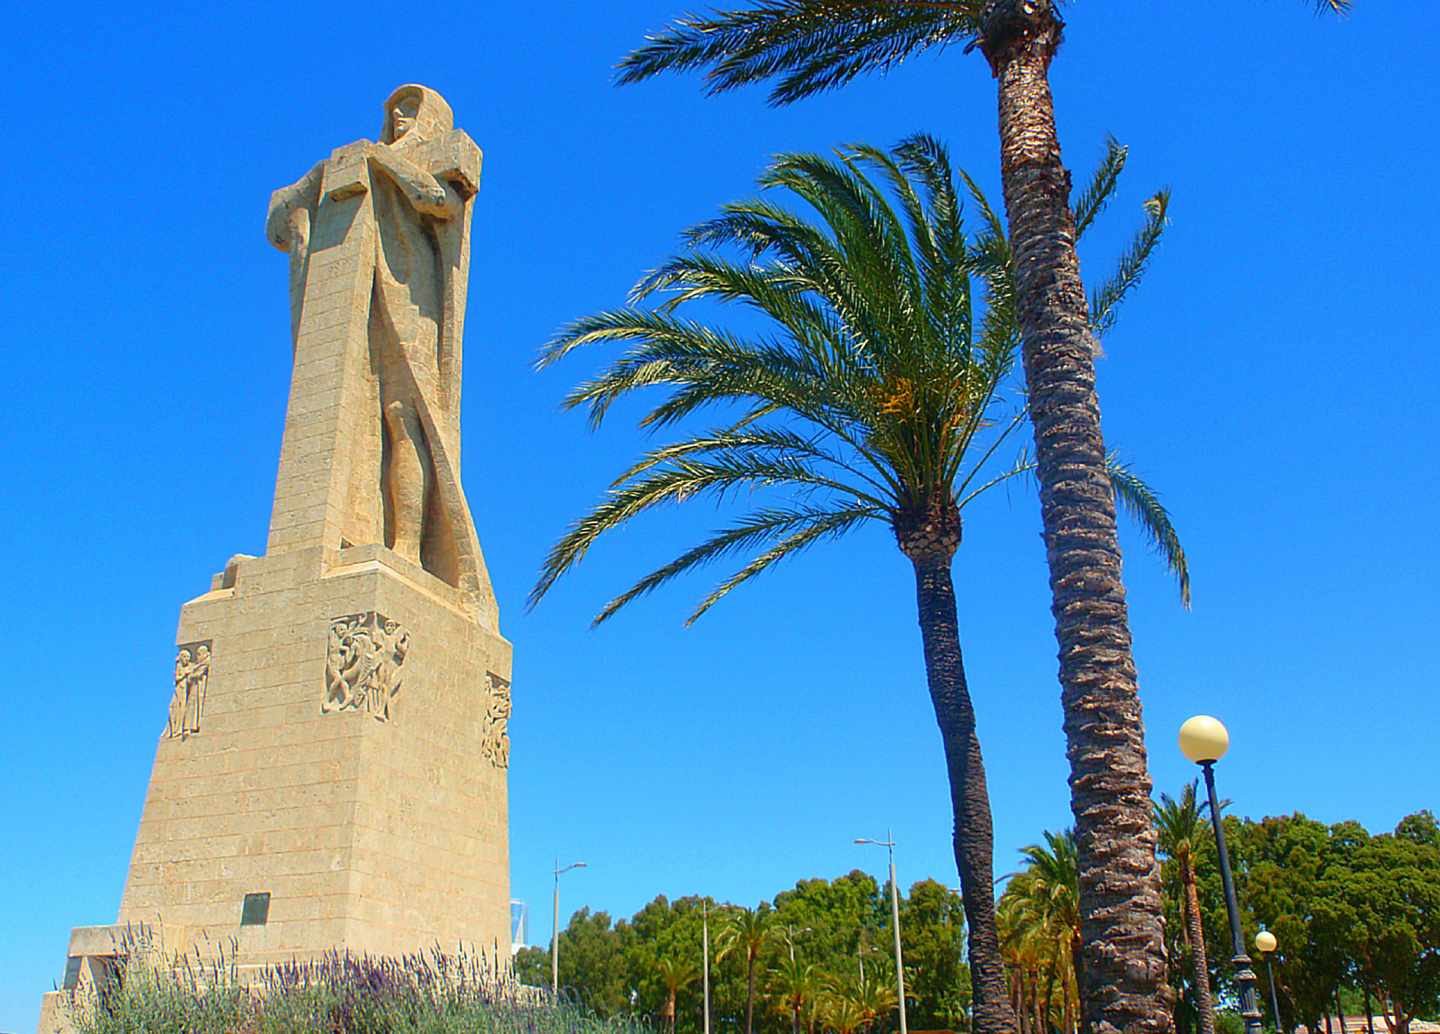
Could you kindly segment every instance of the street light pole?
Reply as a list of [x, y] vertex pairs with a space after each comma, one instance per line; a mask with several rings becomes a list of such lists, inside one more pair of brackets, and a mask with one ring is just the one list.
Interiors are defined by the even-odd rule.
[[892, 922], [893, 927], [899, 1012], [900, 1034], [908, 1034], [905, 993], [898, 899], [898, 887], [894, 859], [894, 848], [893, 833], [887, 831], [887, 841], [878, 841], [867, 838], [856, 838], [855, 844], [870, 844], [887, 847], [889, 861], [889, 877], [891, 888]]
[[585, 861], [574, 862], [562, 868], [559, 865], [557, 857], [554, 873], [553, 916], [551, 953], [552, 971], [552, 996], [558, 996], [558, 921], [559, 899], [559, 876], [573, 869], [588, 867]]
[[1179, 736], [1182, 753], [1202, 767], [1216, 841], [1233, 947], [1232, 965], [1235, 969], [1235, 980], [1240, 990], [1241, 1014], [1247, 1034], [1263, 1034], [1256, 988], [1257, 979], [1247, 953], [1240, 919], [1238, 902], [1220, 814], [1220, 805], [1215, 786], [1213, 766], [1228, 750], [1229, 741], [1227, 729], [1217, 720], [1203, 715], [1190, 718], [1182, 725]]
[[1269, 981], [1271, 1004], [1277, 1032], [1284, 1034], [1284, 1028], [1281, 1020], [1273, 968], [1273, 954], [1279, 944], [1274, 934], [1264, 929], [1256, 934], [1255, 945], [1265, 959]]
[[709, 959], [708, 916], [708, 901], [702, 901], [702, 948], [703, 970], [703, 1034], [710, 1034], [710, 982]]

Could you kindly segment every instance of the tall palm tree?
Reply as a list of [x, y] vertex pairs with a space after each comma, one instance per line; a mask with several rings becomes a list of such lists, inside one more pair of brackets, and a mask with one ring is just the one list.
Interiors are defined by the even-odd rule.
[[774, 913], [763, 904], [757, 908], [737, 907], [730, 908], [717, 935], [717, 960], [731, 954], [743, 954], [745, 959], [747, 986], [746, 1015], [746, 1034], [753, 1034], [756, 966], [761, 953], [770, 940]]
[[[1053, 0], [751, 0], [749, 7], [678, 19], [620, 62], [620, 82], [637, 82], [664, 72], [706, 69], [706, 88], [715, 93], [764, 80], [778, 80], [769, 97], [781, 105], [836, 87], [868, 72], [887, 72], [922, 51], [956, 45], [983, 53], [997, 82], [1001, 175], [1016, 271], [1014, 295], [1029, 394], [1059, 658], [1073, 812], [1077, 829], [1087, 961], [1084, 1006], [1090, 1024], [1127, 1030], [1168, 1030], [1162, 906], [1150, 812], [1150, 785], [1112, 496], [1109, 491], [1093, 359], [1106, 324], [1096, 313], [1104, 304], [1103, 289], [1087, 301], [1074, 244], [1088, 217], [1070, 206], [1070, 175], [1061, 158], [1048, 72], [1062, 41], [1064, 22]], [[1309, 0], [1317, 10], [1344, 12], [1351, 0]]]
[[670, 1032], [674, 1034], [676, 1023], [676, 1012], [678, 992], [691, 984], [701, 976], [699, 969], [692, 959], [663, 956], [656, 961], [656, 968], [666, 992], [666, 1000], [661, 1014]]
[[[542, 356], [542, 366], [597, 342], [629, 342], [629, 349], [598, 376], [571, 390], [566, 405], [587, 407], [596, 425], [616, 400], [642, 388], [664, 388], [666, 396], [641, 425], [662, 428], [707, 407], [726, 408], [732, 423], [651, 451], [618, 477], [608, 497], [564, 536], [547, 557], [532, 603], [581, 558], [600, 535], [659, 505], [746, 488], [779, 488], [792, 494], [787, 504], [757, 510], [642, 579], [601, 609], [597, 622], [686, 571], [746, 549], [756, 555], [696, 606], [692, 621], [733, 589], [802, 549], [876, 521], [887, 528], [912, 566], [929, 690], [947, 761], [954, 820], [954, 846], [967, 920], [980, 1032], [1011, 1027], [993, 922], [992, 827], [983, 763], [960, 647], [951, 563], [961, 540], [961, 512], [988, 489], [1037, 469], [1027, 454], [997, 472], [989, 462], [1027, 418], [1025, 400], [1008, 392], [1018, 340], [1011, 259], [1002, 224], [973, 183], [968, 186], [984, 227], [973, 241], [961, 221], [962, 202], [945, 148], [921, 135], [888, 152], [857, 146], [834, 161], [813, 155], [781, 156], [761, 178], [761, 186], [784, 189], [820, 216], [816, 224], [765, 198], [728, 205], [721, 216], [687, 231], [688, 250], [640, 281], [632, 307], [584, 318], [562, 331]], [[1150, 489], [1112, 457], [1107, 460], [1107, 487], [1156, 543], [1188, 594], [1187, 562], [1166, 512]], [[699, 298], [747, 304], [769, 319], [774, 335], [755, 341], [678, 316], [676, 308]], [[1156, 195], [1102, 311], [1108, 319], [1136, 279], [1165, 227], [1166, 195]], [[1124, 151], [1116, 145], [1091, 194], [1091, 216], [1112, 192]], [[656, 309], [637, 305], [661, 290], [672, 296]], [[725, 258], [726, 248], [740, 250], [739, 262]]]
[[1196, 783], [1185, 786], [1179, 801], [1162, 792], [1155, 811], [1159, 851], [1178, 866], [1182, 890], [1185, 940], [1191, 954], [1193, 983], [1199, 1015], [1200, 1034], [1215, 1034], [1213, 1006], [1194, 861], [1196, 849], [1202, 838], [1211, 834], [1203, 817], [1204, 807], [1198, 803]]

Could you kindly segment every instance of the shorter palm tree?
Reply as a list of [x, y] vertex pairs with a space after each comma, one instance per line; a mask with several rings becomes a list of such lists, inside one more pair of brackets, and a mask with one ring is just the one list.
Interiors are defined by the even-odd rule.
[[661, 1014], [669, 1031], [675, 1034], [677, 1001], [679, 991], [694, 983], [700, 976], [699, 968], [692, 960], [670, 956], [662, 956], [656, 963], [656, 968], [666, 992], [666, 999]]
[[1042, 919], [1062, 942], [1076, 975], [1083, 974], [1078, 868], [1078, 847], [1073, 829], [1067, 829], [1061, 833], [1043, 832], [1044, 843], [1028, 845], [1020, 853], [1027, 860], [1030, 878], [1030, 899]]
[[1069, 1032], [1079, 1011], [1077, 974], [1082, 966], [1079, 918], [1077, 853], [1073, 830], [1059, 834], [1044, 832], [1044, 842], [1022, 848], [1026, 868], [1011, 875], [999, 905], [1001, 943], [1011, 975], [1011, 994], [1021, 1026], [1039, 1034], [1045, 1034], [1052, 1025]]
[[741, 954], [745, 958], [747, 987], [746, 1010], [746, 1034], [753, 1034], [756, 967], [761, 953], [769, 942], [774, 914], [763, 902], [758, 908], [733, 906], [728, 911], [716, 939], [718, 960], [732, 954]]
[[1195, 864], [1196, 849], [1203, 838], [1211, 834], [1203, 815], [1206, 806], [1197, 801], [1197, 785], [1192, 782], [1185, 787], [1178, 801], [1163, 792], [1154, 808], [1158, 837], [1158, 851], [1177, 866], [1181, 889], [1184, 939], [1191, 957], [1192, 977], [1201, 1034], [1214, 1034], [1213, 1000], [1209, 983], [1208, 962], [1199, 903]]
[[839, 1034], [847, 1034], [841, 1030], [841, 1022], [851, 1024], [850, 1031], [869, 1029], [881, 1018], [897, 1007], [898, 999], [895, 987], [886, 980], [867, 974], [860, 968], [855, 976], [830, 976], [823, 997], [826, 1004], [822, 1012], [827, 1024]]
[[806, 1013], [806, 1009], [820, 993], [824, 985], [824, 979], [818, 966], [783, 955], [780, 962], [771, 969], [769, 977], [769, 990], [776, 1012], [789, 1018], [791, 1022], [792, 1034], [799, 1034], [802, 1018]]

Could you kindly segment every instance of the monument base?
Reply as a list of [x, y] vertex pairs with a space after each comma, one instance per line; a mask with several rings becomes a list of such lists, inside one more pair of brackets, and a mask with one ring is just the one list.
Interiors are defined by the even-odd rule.
[[[77, 928], [71, 936], [65, 985], [70, 989], [107, 967], [127, 926], [146, 926], [166, 953], [224, 954], [244, 970], [339, 950], [388, 956], [466, 944], [503, 960], [510, 957], [507, 800], [510, 643], [477, 622], [458, 590], [380, 545], [330, 550], [318, 547], [232, 560], [207, 593], [183, 605], [179, 624], [176, 695], [160, 740], [116, 926]], [[64, 991], [47, 996], [41, 1031], [55, 1012]]]

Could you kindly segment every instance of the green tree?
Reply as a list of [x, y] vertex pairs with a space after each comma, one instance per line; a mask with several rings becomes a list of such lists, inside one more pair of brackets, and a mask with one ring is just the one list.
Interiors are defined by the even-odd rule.
[[965, 941], [963, 900], [954, 890], [931, 878], [914, 883], [901, 903], [901, 928], [909, 1026], [918, 1029], [963, 1029], [968, 1023], [971, 992], [968, 968], [963, 962]]
[[550, 976], [549, 951], [538, 947], [526, 946], [513, 955], [512, 966], [515, 978], [521, 984], [533, 987], [548, 987]]
[[1196, 785], [1192, 783], [1185, 787], [1178, 801], [1163, 792], [1155, 809], [1159, 851], [1177, 868], [1182, 898], [1183, 930], [1191, 959], [1200, 1034], [1214, 1034], [1214, 1018], [1201, 912], [1194, 866], [1196, 845], [1209, 834], [1202, 813], [1203, 809], [1197, 802]]
[[[875, 521], [887, 527], [913, 569], [928, 684], [950, 777], [955, 855], [965, 903], [978, 1018], [983, 1008], [995, 1011], [988, 1029], [1011, 1027], [994, 924], [992, 824], [982, 756], [960, 646], [952, 570], [964, 508], [989, 488], [1037, 469], [1024, 453], [1011, 468], [989, 477], [986, 463], [1025, 420], [1030, 407], [1003, 408], [1018, 341], [1011, 254], [999, 219], [971, 184], [985, 227], [972, 244], [961, 219], [962, 202], [946, 150], [924, 135], [889, 151], [854, 147], [834, 161], [811, 155], [781, 156], [764, 175], [760, 185], [784, 190], [818, 214], [817, 225], [766, 199], [737, 203], [685, 235], [691, 248], [642, 280], [634, 292], [637, 303], [665, 291], [671, 297], [656, 309], [632, 307], [580, 319], [559, 334], [542, 355], [541, 366], [598, 342], [630, 342], [630, 349], [598, 376], [571, 390], [565, 404], [589, 409], [592, 425], [600, 423], [614, 402], [645, 387], [668, 389], [641, 426], [666, 427], [704, 409], [741, 413], [729, 424], [653, 450], [620, 475], [608, 496], [550, 550], [532, 604], [581, 558], [600, 535], [657, 506], [751, 487], [789, 490], [788, 504], [755, 511], [645, 577], [601, 609], [597, 621], [691, 569], [745, 550], [755, 556], [697, 605], [692, 621], [734, 588], [805, 548]], [[1107, 492], [1122, 501], [1163, 551], [1188, 595], [1186, 560], [1168, 516], [1151, 490], [1112, 457], [1106, 464]], [[677, 308], [697, 299], [747, 303], [769, 319], [778, 336], [758, 341], [679, 317]], [[1148, 221], [1123, 259], [1116, 287], [1098, 310], [1109, 320], [1165, 229], [1166, 196], [1152, 198]], [[1113, 190], [1124, 149], [1114, 147], [1086, 202], [1087, 224]], [[974, 281], [989, 302], [978, 318]], [[726, 259], [725, 248], [739, 249], [742, 261]]]
[[[1440, 1007], [1440, 846], [1398, 832], [1369, 838], [1350, 853], [1344, 863], [1331, 869], [1321, 887], [1321, 894], [1343, 902], [1344, 910], [1336, 910], [1350, 925], [1332, 932], [1350, 947], [1351, 956], [1366, 985], [1379, 990], [1393, 1034], [1408, 1034], [1412, 1019]], [[1408, 834], [1424, 821], [1412, 815], [1401, 826]]]
[[[1162, 897], [1155, 871], [1147, 766], [1138, 692], [1094, 368], [1109, 293], [1124, 286], [1111, 281], [1087, 301], [1075, 245], [1093, 211], [1070, 205], [1070, 175], [1062, 160], [1048, 73], [1062, 42], [1064, 24], [1054, 0], [753, 0], [748, 7], [678, 20], [621, 61], [620, 81], [635, 82], [665, 72], [704, 69], [712, 93], [776, 79], [770, 99], [782, 105], [846, 83], [862, 74], [887, 71], [926, 49], [960, 45], [985, 56], [997, 84], [1002, 185], [1018, 275], [1013, 284], [1016, 318], [1021, 332], [1041, 489], [1041, 509], [1050, 573], [1071, 776], [1072, 807], [1080, 846], [1081, 899], [1088, 931], [1085, 1010], [1094, 1029], [1167, 1030], [1171, 1023], [1166, 1003]], [[1012, 1027], [992, 979], [977, 972], [976, 1028], [987, 1033]], [[1343, 11], [1350, 0], [1311, 0], [1317, 9]]]
[[[613, 926], [609, 913], [582, 908], [573, 914], [566, 928], [560, 933], [558, 977], [561, 989], [575, 996], [600, 1016], [607, 1017], [624, 1011], [628, 1005], [628, 983], [621, 935]], [[544, 950], [535, 961], [543, 961], [543, 972], [537, 986], [549, 987], [550, 952]]]

